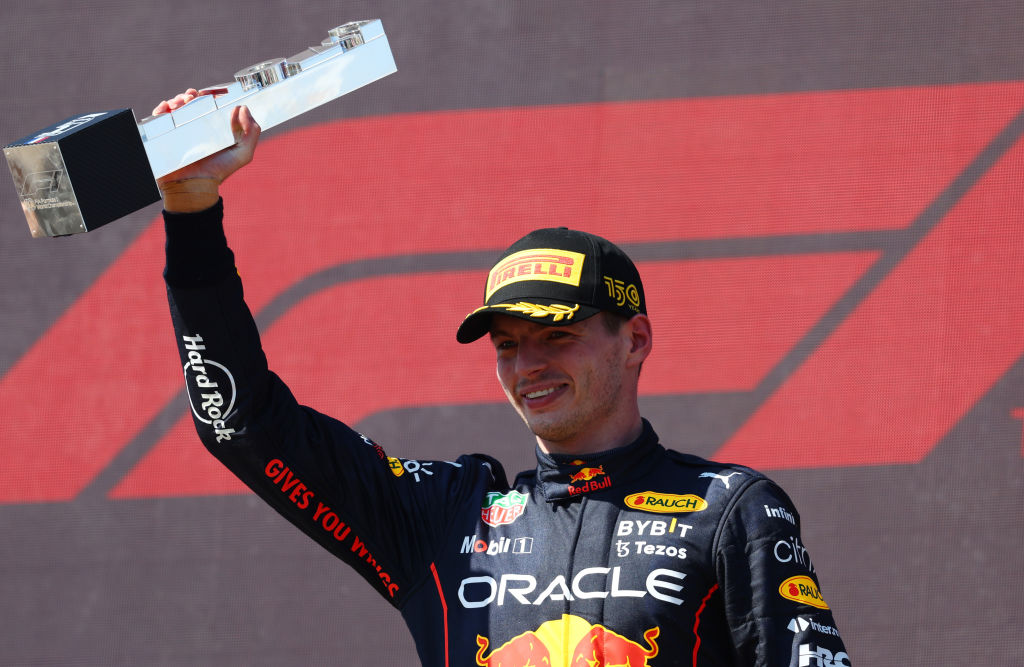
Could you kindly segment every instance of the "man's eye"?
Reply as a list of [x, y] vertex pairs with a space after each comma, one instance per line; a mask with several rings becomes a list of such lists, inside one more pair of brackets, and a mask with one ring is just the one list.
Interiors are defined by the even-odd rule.
[[495, 348], [498, 350], [506, 350], [513, 349], [515, 345], [513, 341], [507, 340], [503, 340], [505, 341], [500, 341], [495, 343]]

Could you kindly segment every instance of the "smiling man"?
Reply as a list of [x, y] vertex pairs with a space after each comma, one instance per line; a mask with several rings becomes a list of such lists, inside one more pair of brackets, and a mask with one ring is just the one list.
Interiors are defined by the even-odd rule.
[[497, 375], [509, 400], [537, 438], [539, 447], [546, 453], [590, 454], [633, 442], [642, 433], [642, 421], [637, 402], [637, 383], [641, 364], [651, 351], [652, 339], [639, 273], [627, 256], [605, 239], [582, 232], [560, 228], [535, 231], [509, 247], [488, 275], [485, 304], [467, 317], [457, 332], [457, 340], [467, 344], [489, 333], [497, 352]]
[[[564, 228], [537, 230], [516, 242], [498, 258], [484, 285], [484, 304], [464, 318], [456, 337], [465, 344], [487, 336], [496, 350], [497, 376], [511, 403], [535, 435], [537, 466], [509, 483], [499, 462], [479, 453], [450, 461], [401, 460], [339, 421], [299, 404], [281, 379], [269, 370], [225, 236], [219, 184], [253, 157], [260, 129], [244, 107], [232, 115], [236, 146], [162, 179], [167, 237], [166, 283], [196, 429], [207, 448], [278, 512], [351, 567], [404, 616], [424, 665], [606, 666], [617, 665], [850, 665], [800, 532], [800, 516], [780, 487], [750, 468], [716, 463], [667, 449], [638, 409], [638, 378], [653, 341], [641, 276], [619, 247], [600, 237]], [[165, 113], [195, 96], [191, 90], [154, 110]]]

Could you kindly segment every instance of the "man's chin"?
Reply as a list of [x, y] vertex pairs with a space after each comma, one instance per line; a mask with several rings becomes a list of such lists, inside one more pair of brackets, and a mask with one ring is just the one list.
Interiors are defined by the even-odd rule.
[[547, 443], [557, 444], [571, 439], [575, 434], [575, 430], [572, 425], [563, 421], [534, 419], [526, 419], [526, 423], [531, 432], [539, 439]]

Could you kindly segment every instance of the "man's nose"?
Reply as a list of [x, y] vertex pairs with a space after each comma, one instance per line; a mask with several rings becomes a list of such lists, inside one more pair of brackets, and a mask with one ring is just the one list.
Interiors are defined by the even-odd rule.
[[521, 376], [529, 376], [537, 373], [544, 369], [548, 364], [548, 353], [545, 346], [535, 341], [529, 340], [523, 340], [517, 345], [516, 366], [517, 373]]

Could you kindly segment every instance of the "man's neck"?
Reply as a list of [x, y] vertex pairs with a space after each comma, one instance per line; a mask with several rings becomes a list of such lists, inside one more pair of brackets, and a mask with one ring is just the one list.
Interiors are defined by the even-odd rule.
[[539, 447], [544, 453], [551, 454], [584, 456], [591, 455], [630, 444], [639, 438], [643, 432], [643, 423], [638, 413], [635, 420], [628, 427], [614, 432], [594, 435], [583, 436], [564, 441], [548, 441], [537, 435], [536, 439]]

